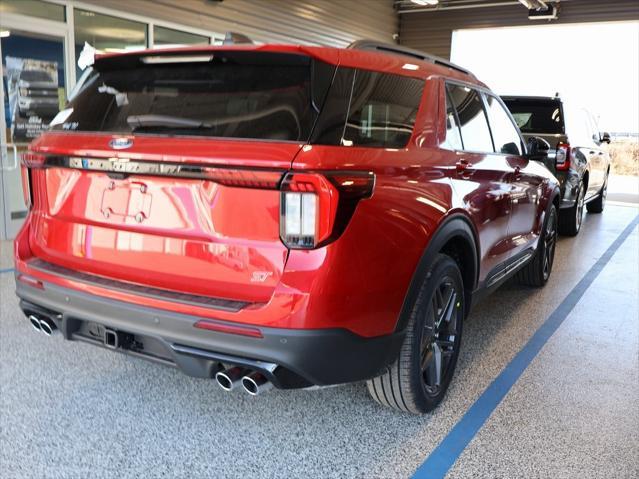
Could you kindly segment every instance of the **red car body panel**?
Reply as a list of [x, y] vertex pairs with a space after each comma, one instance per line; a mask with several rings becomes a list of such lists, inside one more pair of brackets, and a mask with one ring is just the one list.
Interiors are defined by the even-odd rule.
[[[499, 154], [463, 154], [439, 148], [445, 134], [443, 77], [483, 84], [463, 73], [425, 62], [375, 53], [324, 48], [268, 45], [236, 48], [301, 53], [335, 64], [426, 79], [423, 99], [408, 146], [401, 149], [327, 146], [288, 142], [135, 135], [133, 146], [125, 151], [112, 151], [108, 141], [122, 135], [61, 132], [44, 134], [30, 146], [36, 153], [282, 170], [321, 171], [343, 170], [372, 171], [376, 179], [373, 197], [360, 201], [343, 234], [335, 241], [314, 250], [288, 249], [279, 238], [280, 191], [228, 187], [210, 181], [136, 176], [114, 181], [104, 173], [57, 168], [31, 170], [35, 203], [15, 244], [17, 273], [102, 297], [194, 316], [265, 327], [300, 329], [344, 329], [367, 338], [392, 334], [417, 265], [438, 227], [455, 214], [464, 216], [472, 227], [478, 246], [479, 271], [473, 288], [481, 284], [495, 267], [525, 248], [535, 247], [554, 182], [549, 172], [535, 162]], [[251, 305], [235, 312], [147, 297], [46, 273], [30, 266], [32, 257], [101, 277], [175, 291], [247, 302]], [[457, 165], [462, 156], [473, 166], [460, 174]], [[185, 50], [189, 52], [216, 51], [216, 47]], [[418, 65], [416, 70], [404, 68], [407, 63]], [[143, 222], [136, 221], [137, 213], [144, 213]], [[112, 214], [105, 218], [105, 205]]]

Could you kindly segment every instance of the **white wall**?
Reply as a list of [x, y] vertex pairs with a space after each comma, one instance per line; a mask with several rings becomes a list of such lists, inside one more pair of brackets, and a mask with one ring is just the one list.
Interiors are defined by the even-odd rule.
[[392, 36], [399, 30], [399, 19], [393, 7], [393, 0], [225, 0], [220, 2], [206, 0], [82, 0], [82, 4], [91, 4], [160, 20], [168, 21], [223, 34], [228, 31], [246, 34], [255, 41], [264, 42], [310, 44], [343, 47], [355, 39], [367, 38], [394, 43]]

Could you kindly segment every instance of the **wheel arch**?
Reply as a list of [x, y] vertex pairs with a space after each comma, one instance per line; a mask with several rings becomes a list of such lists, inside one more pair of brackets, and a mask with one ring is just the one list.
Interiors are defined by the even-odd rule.
[[460, 213], [456, 213], [445, 218], [440, 224], [431, 237], [418, 263], [407, 290], [399, 317], [396, 324], [395, 331], [402, 331], [408, 323], [412, 306], [416, 300], [423, 282], [437, 254], [442, 253], [447, 254], [455, 260], [460, 268], [464, 284], [465, 298], [465, 314], [467, 314], [472, 302], [472, 293], [477, 286], [479, 273], [479, 242], [471, 222], [466, 216]]

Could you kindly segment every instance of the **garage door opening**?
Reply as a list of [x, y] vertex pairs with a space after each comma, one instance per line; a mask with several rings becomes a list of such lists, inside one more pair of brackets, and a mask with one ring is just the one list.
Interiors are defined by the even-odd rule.
[[453, 32], [450, 60], [471, 70], [494, 91], [501, 95], [553, 96], [558, 92], [563, 100], [590, 111], [597, 120], [599, 130], [611, 133], [613, 141], [609, 148], [612, 160], [612, 169], [609, 186], [609, 199], [629, 203], [639, 203], [639, 89], [639, 22], [593, 23], [562, 25], [542, 25], [488, 29], [464, 29]]
[[639, 81], [639, 22], [617, 22], [611, 23], [533, 26], [492, 29], [471, 29], [453, 31], [451, 60], [469, 69], [497, 93], [502, 94], [553, 96], [558, 92], [564, 99], [580, 105], [598, 115], [601, 127], [618, 133], [637, 133], [639, 129], [639, 92], [636, 87]]

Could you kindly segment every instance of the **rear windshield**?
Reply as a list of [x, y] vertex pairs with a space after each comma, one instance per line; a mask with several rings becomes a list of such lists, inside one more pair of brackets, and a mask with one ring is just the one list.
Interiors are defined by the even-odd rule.
[[404, 147], [411, 135], [423, 88], [423, 81], [407, 77], [343, 68], [335, 75], [335, 67], [303, 55], [266, 52], [229, 51], [210, 54], [213, 58], [198, 62], [144, 63], [137, 57], [116, 57], [99, 60], [94, 71], [84, 76], [84, 82], [65, 109], [52, 124], [53, 130], [92, 131], [120, 133], [181, 135], [306, 142], [334, 145], [382, 147]]
[[98, 63], [95, 71], [86, 78], [84, 85], [68, 105], [72, 112], [61, 124], [54, 125], [53, 129], [126, 133], [145, 133], [263, 139], [268, 140], [298, 141], [308, 138], [318, 112], [311, 93], [312, 61], [308, 56], [272, 53], [235, 52], [201, 57], [203, 61], [166, 63], [144, 63], [136, 58], [130, 60], [125, 57], [118, 63], [107, 65], [108, 69]]
[[518, 126], [523, 133], [548, 134], [564, 134], [564, 125], [563, 114], [560, 101], [551, 100], [543, 100], [509, 99], [505, 98], [504, 101], [511, 112]]

